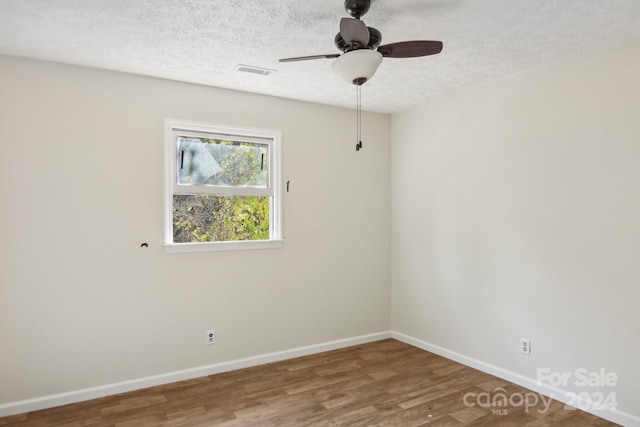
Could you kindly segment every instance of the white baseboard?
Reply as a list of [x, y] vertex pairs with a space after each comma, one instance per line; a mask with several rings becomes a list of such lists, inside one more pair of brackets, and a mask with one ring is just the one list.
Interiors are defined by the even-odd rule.
[[380, 332], [371, 334], [333, 341], [245, 358], [146, 377], [110, 384], [87, 388], [69, 392], [56, 394], [25, 400], [0, 404], [0, 417], [7, 416], [49, 408], [146, 388], [235, 370], [289, 359], [381, 340], [391, 338], [391, 332]]
[[[516, 384], [569, 405], [569, 396], [573, 396], [569, 391], [538, 383], [536, 379], [529, 378], [513, 372], [481, 361], [430, 343], [392, 330], [391, 337], [398, 340], [457, 362]], [[592, 414], [615, 423], [628, 427], [640, 427], [640, 417], [614, 409], [604, 408], [602, 409], [582, 409]], [[590, 408], [598, 406], [586, 404], [585, 407]]]

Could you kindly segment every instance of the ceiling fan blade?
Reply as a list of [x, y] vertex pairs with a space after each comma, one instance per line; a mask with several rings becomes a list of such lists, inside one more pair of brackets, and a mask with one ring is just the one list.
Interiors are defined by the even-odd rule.
[[288, 62], [301, 61], [319, 59], [327, 59], [336, 58], [340, 56], [340, 54], [327, 54], [323, 55], [319, 55], [305, 56], [300, 57], [284, 58], [279, 60], [279, 62]]
[[441, 53], [444, 44], [440, 41], [426, 41], [409, 41], [387, 44], [379, 47], [378, 50], [384, 57], [401, 58], [406, 58], [426, 56]]
[[368, 29], [365, 23], [359, 19], [347, 18], [342, 18], [340, 24], [340, 33], [345, 42], [349, 44], [354, 41], [358, 42], [362, 46], [367, 46], [369, 42], [370, 34]]

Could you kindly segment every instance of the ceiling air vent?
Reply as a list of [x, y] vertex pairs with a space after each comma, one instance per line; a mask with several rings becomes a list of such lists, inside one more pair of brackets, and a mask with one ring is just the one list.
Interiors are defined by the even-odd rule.
[[247, 65], [239, 64], [234, 68], [235, 71], [247, 73], [257, 75], [267, 76], [277, 71], [276, 70]]

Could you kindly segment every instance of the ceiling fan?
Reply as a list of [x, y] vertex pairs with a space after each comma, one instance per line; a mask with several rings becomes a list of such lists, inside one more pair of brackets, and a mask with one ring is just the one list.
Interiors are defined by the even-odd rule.
[[289, 62], [320, 59], [335, 59], [332, 65], [332, 70], [349, 82], [357, 86], [357, 135], [356, 152], [362, 148], [361, 133], [361, 86], [372, 78], [384, 57], [399, 58], [408, 58], [419, 57], [437, 54], [442, 51], [443, 45], [442, 41], [431, 41], [423, 40], [398, 42], [384, 45], [380, 45], [382, 38], [380, 31], [372, 27], [368, 27], [360, 18], [370, 9], [371, 0], [344, 0], [345, 11], [353, 18], [342, 18], [340, 22], [340, 30], [335, 37], [334, 42], [336, 46], [343, 54], [330, 54], [285, 58], [278, 60], [282, 62]]
[[437, 54], [442, 51], [443, 45], [442, 41], [429, 41], [425, 40], [397, 42], [380, 46], [382, 38], [380, 31], [372, 27], [368, 27], [360, 18], [370, 9], [371, 0], [344, 0], [345, 11], [353, 18], [342, 18], [340, 22], [340, 30], [335, 37], [334, 42], [336, 46], [343, 54], [331, 54], [304, 56], [280, 59], [279, 62], [288, 62], [318, 59], [336, 59], [332, 66], [334, 71], [351, 83], [360, 86], [369, 80], [373, 75], [382, 61], [383, 57], [400, 58], [408, 58], [419, 57]]

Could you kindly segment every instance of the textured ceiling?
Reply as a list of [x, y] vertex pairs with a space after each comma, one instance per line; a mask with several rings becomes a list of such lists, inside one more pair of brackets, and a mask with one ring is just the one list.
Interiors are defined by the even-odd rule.
[[[88, 66], [353, 108], [356, 97], [355, 87], [343, 81], [331, 71], [331, 59], [279, 64], [278, 58], [316, 54], [337, 53], [332, 41], [339, 28], [339, 19], [346, 16], [342, 1], [243, 0], [0, 0], [0, 53]], [[383, 43], [417, 39], [442, 40], [445, 48], [439, 56], [407, 59], [385, 58], [373, 79], [363, 85], [363, 108], [370, 111], [397, 112], [473, 85], [498, 79], [628, 39], [640, 37], [640, 0], [372, 0], [371, 9], [362, 19], [382, 32]], [[269, 77], [233, 71], [239, 63], [276, 70]]]

